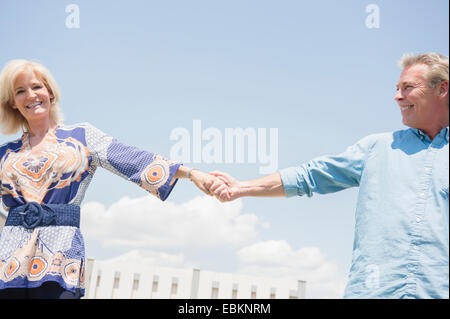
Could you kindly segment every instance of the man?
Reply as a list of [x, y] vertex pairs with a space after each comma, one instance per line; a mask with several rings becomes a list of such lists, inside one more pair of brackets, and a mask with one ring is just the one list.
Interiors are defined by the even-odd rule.
[[449, 298], [449, 292], [449, 112], [448, 86], [449, 82], [449, 58], [432, 52], [415, 56], [405, 55], [399, 63], [403, 68], [397, 86], [396, 100], [401, 112], [403, 122], [409, 129], [389, 133], [369, 135], [339, 155], [318, 157], [302, 165], [281, 170], [276, 173], [250, 181], [240, 182], [225, 173], [211, 172], [226, 181], [226, 186], [212, 183], [208, 186], [210, 191], [223, 202], [246, 196], [297, 196], [330, 193], [359, 185], [352, 263], [345, 293], [345, 298]]

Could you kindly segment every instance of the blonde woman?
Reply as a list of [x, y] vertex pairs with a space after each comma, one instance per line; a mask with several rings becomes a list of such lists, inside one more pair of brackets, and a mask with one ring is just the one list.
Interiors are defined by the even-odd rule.
[[218, 178], [185, 166], [158, 155], [123, 144], [88, 123], [63, 125], [59, 105], [60, 96], [57, 84], [48, 70], [41, 64], [24, 60], [12, 60], [4, 68], [0, 76], [0, 126], [4, 134], [13, 134], [23, 129], [23, 135], [18, 139], [0, 146], [0, 174], [1, 196], [4, 209], [9, 212], [5, 226], [0, 234], [0, 298], [79, 298], [84, 295], [85, 281], [85, 251], [83, 238], [80, 229], [80, 204], [97, 167], [102, 167], [136, 184], [164, 201], [168, 197], [179, 178], [190, 178], [199, 189], [208, 194], [205, 184]]

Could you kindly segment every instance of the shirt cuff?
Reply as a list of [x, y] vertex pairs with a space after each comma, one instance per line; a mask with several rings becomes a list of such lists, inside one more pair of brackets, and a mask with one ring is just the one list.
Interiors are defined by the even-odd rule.
[[304, 192], [299, 188], [298, 175], [298, 168], [296, 167], [291, 167], [289, 168], [283, 169], [279, 171], [280, 176], [282, 181], [286, 197], [300, 196], [304, 194]]
[[178, 182], [178, 178], [175, 179], [174, 175], [175, 175], [179, 167], [180, 166], [184, 164], [179, 163], [175, 163], [170, 165], [169, 172], [169, 177], [166, 183], [158, 189], [159, 194], [159, 198], [163, 201], [165, 201], [168, 197], [177, 183]]

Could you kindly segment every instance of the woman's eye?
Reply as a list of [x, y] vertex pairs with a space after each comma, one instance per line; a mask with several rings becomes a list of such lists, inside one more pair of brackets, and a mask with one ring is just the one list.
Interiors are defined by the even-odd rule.
[[20, 94], [24, 92], [23, 90], [18, 90], [16, 93], [16, 95]]

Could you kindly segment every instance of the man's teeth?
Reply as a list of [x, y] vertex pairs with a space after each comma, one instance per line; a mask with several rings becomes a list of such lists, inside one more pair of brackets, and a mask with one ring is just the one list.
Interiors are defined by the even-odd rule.
[[42, 104], [42, 102], [36, 102], [32, 104], [27, 106], [28, 109], [30, 109], [34, 107]]
[[413, 107], [413, 105], [409, 105], [405, 106], [401, 106], [400, 108], [402, 112], [403, 111], [409, 109]]

